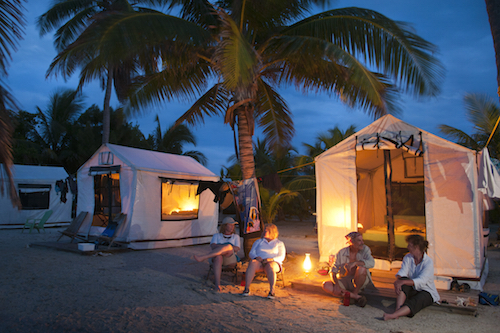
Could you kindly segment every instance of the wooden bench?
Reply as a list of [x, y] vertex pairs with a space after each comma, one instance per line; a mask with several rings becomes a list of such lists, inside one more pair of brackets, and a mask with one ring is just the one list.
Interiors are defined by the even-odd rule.
[[[471, 289], [469, 292], [458, 292], [456, 291], [437, 289], [441, 300], [441, 304], [434, 303], [429, 309], [459, 314], [477, 316], [477, 306], [479, 298], [478, 296], [479, 292]], [[396, 300], [393, 284], [396, 272], [390, 271], [370, 270], [372, 275], [373, 285], [370, 285], [361, 292], [362, 295], [393, 299]], [[325, 295], [325, 292], [322, 290], [321, 281], [313, 279], [309, 281], [291, 281], [292, 288], [308, 292], [312, 292]], [[462, 299], [472, 300], [475, 305], [461, 306], [457, 305], [457, 299], [458, 297]]]

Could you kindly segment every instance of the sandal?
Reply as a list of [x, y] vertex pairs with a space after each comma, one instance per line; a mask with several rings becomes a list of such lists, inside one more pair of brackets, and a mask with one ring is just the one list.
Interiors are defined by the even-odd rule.
[[360, 298], [356, 300], [356, 305], [360, 307], [365, 307], [367, 303], [367, 300], [365, 296], [360, 296]]
[[249, 290], [245, 289], [241, 295], [246, 297], [249, 296], [250, 296], [250, 294]]

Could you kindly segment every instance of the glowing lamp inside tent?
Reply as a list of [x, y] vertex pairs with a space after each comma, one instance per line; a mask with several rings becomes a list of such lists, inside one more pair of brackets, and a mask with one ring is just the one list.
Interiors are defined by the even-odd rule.
[[357, 224], [358, 230], [360, 229], [363, 229], [363, 225], [360, 223]]
[[306, 274], [307, 274], [311, 271], [312, 265], [310, 255], [310, 253], [306, 253], [305, 256], [305, 258], [303, 264], [303, 268]]
[[162, 210], [161, 212], [162, 220], [178, 220], [195, 219], [198, 217], [199, 201], [199, 195], [195, 195], [199, 184], [195, 184], [178, 181], [169, 181], [171, 180], [162, 182]]
[[350, 205], [340, 206], [342, 207], [332, 205], [328, 210], [327, 215], [328, 217], [324, 223], [330, 226], [337, 227], [350, 228], [351, 224], [351, 214]]

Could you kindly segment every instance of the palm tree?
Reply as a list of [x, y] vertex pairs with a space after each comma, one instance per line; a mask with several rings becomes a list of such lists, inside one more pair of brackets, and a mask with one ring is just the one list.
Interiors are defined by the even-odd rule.
[[189, 156], [193, 158], [203, 165], [207, 166], [207, 159], [203, 153], [194, 150], [188, 151], [184, 151], [184, 144], [192, 144], [196, 147], [196, 139], [194, 135], [188, 127], [184, 125], [174, 126], [169, 127], [164, 133], [162, 133], [158, 114], [155, 120], [157, 122], [157, 126], [153, 135], [150, 135], [150, 139], [153, 143], [153, 149], [158, 151], [175, 154]]
[[[88, 0], [77, 1], [71, 0], [56, 0], [48, 11], [39, 17], [37, 23], [42, 36], [57, 28], [54, 40], [54, 46], [59, 53], [51, 64], [47, 72], [47, 77], [60, 71], [65, 79], [73, 74], [77, 67], [81, 67], [79, 90], [85, 84], [95, 79], [101, 80], [101, 85], [105, 92], [103, 112], [103, 126], [102, 143], [108, 143], [110, 138], [110, 102], [113, 84], [118, 98], [121, 102], [125, 99], [126, 93], [135, 69], [133, 60], [128, 58], [112, 59], [102, 54], [110, 51], [101, 52], [101, 57], [105, 58], [104, 63], [96, 61], [97, 56], [91, 52], [95, 45], [89, 45], [84, 43], [93, 30], [111, 15], [117, 13], [139, 11], [147, 11], [147, 9], [137, 6], [142, 3], [151, 4], [159, 3], [163, 1], [145, 0], [136, 0], [132, 2], [125, 0], [104, 1]], [[85, 47], [81, 48], [83, 43]]]
[[339, 143], [343, 140], [352, 135], [356, 132], [356, 128], [353, 124], [344, 131], [336, 126], [332, 129], [328, 129], [328, 133], [322, 133], [317, 136], [314, 146], [303, 142], [303, 145], [306, 149], [306, 154], [310, 157], [311, 161], [317, 156], [332, 147]]
[[14, 206], [19, 206], [19, 200], [15, 188], [11, 171], [11, 167], [13, 163], [12, 148], [12, 139], [13, 127], [10, 118], [8, 108], [17, 110], [18, 108], [14, 99], [9, 92], [7, 87], [3, 84], [2, 78], [7, 76], [7, 69], [11, 55], [11, 50], [15, 51], [19, 41], [22, 37], [23, 31], [25, 24], [23, 11], [26, 9], [23, 6], [23, 0], [5, 0], [0, 3], [0, 40], [0, 118], [0, 166], [4, 166], [0, 170], [0, 194], [4, 195], [4, 184], [3, 177], [6, 176], [6, 189]]
[[55, 92], [51, 95], [49, 103], [45, 111], [43, 111], [37, 106], [37, 115], [40, 121], [39, 126], [39, 132], [40, 136], [39, 140], [43, 148], [44, 155], [46, 156], [47, 161], [61, 163], [61, 156], [68, 148], [69, 142], [73, 134], [71, 131], [72, 125], [80, 115], [84, 108], [83, 97], [78, 90], [66, 89]]
[[[469, 135], [465, 132], [459, 129], [443, 124], [439, 125], [440, 131], [459, 144], [478, 151], [482, 150], [485, 146], [492, 132], [494, 131], [496, 122], [500, 115], [500, 110], [498, 106], [491, 97], [481, 94], [465, 94], [464, 101], [466, 109], [466, 115], [467, 119], [473, 126], [473, 133]], [[500, 158], [500, 133], [496, 132], [493, 136], [490, 142], [489, 147], [490, 156], [494, 158]]]
[[485, 0], [488, 15], [493, 41], [495, 53], [497, 72], [497, 79], [498, 93], [500, 97], [500, 3], [495, 0]]
[[[361, 108], [375, 117], [395, 109], [396, 89], [418, 96], [433, 96], [439, 92], [438, 85], [442, 72], [442, 67], [433, 55], [434, 46], [413, 33], [406, 24], [393, 21], [374, 11], [358, 8], [348, 8], [332, 10], [304, 18], [305, 14], [316, 4], [329, 4], [327, 0], [216, 1], [216, 7], [209, 1], [164, 1], [181, 5], [180, 17], [155, 13], [123, 13], [108, 21], [95, 36], [102, 50], [109, 50], [113, 44], [126, 56], [136, 52], [138, 61], [147, 59], [146, 75], [137, 81], [135, 92], [130, 99], [130, 106], [142, 107], [176, 98], [199, 98], [176, 123], [186, 122], [190, 124], [201, 122], [205, 116], [223, 115], [225, 122], [238, 131], [239, 159], [244, 179], [253, 178], [255, 174], [252, 145], [255, 124], [263, 128], [264, 137], [272, 149], [287, 145], [294, 133], [293, 124], [289, 107], [277, 89], [282, 86], [293, 85], [304, 92], [324, 92], [336, 96], [349, 105]], [[141, 50], [155, 51], [152, 62]], [[143, 26], [143, 34], [138, 33], [138, 26]], [[151, 63], [158, 64], [157, 68], [152, 68]]]

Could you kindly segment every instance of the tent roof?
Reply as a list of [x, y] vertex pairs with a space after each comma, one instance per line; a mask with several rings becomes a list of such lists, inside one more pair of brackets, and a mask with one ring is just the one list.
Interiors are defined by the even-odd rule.
[[107, 148], [122, 161], [131, 167], [137, 170], [164, 173], [171, 175], [180, 176], [187, 175], [185, 176], [209, 177], [216, 181], [220, 178], [201, 164], [192, 157], [166, 153], [142, 149], [128, 147], [112, 144], [107, 144], [100, 147], [96, 153], [96, 154], [102, 150]]
[[[369, 141], [373, 141], [376, 137], [378, 135], [392, 139], [396, 141], [404, 141], [413, 135], [413, 148], [418, 148], [420, 141], [419, 134], [421, 133], [425, 140], [429, 141], [430, 140], [434, 143], [454, 150], [463, 151], [471, 151], [470, 149], [437, 136], [407, 123], [389, 114], [378, 119], [371, 124], [360, 130], [336, 145], [332, 147], [316, 157], [316, 161], [339, 152], [355, 148], [357, 143], [359, 146], [364, 140]], [[364, 149], [370, 149], [371, 145], [367, 144]], [[392, 149], [388, 147], [384, 147], [384, 149]]]
[[68, 177], [68, 173], [66, 171], [63, 167], [43, 166], [21, 165], [14, 165], [11, 169], [15, 180], [42, 180], [49, 181], [65, 179]]

